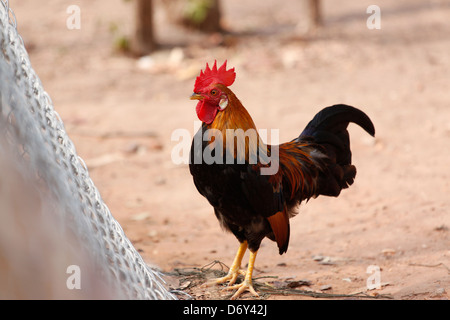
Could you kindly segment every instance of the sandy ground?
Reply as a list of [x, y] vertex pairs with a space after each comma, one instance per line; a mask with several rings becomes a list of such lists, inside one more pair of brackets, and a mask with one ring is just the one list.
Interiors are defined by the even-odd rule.
[[[167, 23], [161, 9], [156, 14], [157, 36], [162, 48], [150, 57], [138, 60], [117, 52], [113, 46], [119, 37], [130, 35], [132, 28], [132, 5], [122, 0], [97, 1], [79, 0], [69, 2], [81, 8], [81, 29], [69, 30], [66, 26], [68, 1], [59, 0], [45, 1], [10, 1], [18, 21], [18, 28], [29, 51], [31, 61], [53, 102], [104, 200], [146, 262], [159, 266], [165, 273], [180, 268], [201, 267], [217, 259], [230, 266], [238, 244], [233, 236], [221, 230], [210, 206], [194, 187], [187, 165], [174, 163], [170, 154], [179, 141], [171, 141], [173, 131], [184, 128], [192, 137], [196, 120], [195, 103], [189, 100], [195, 77], [206, 62], [228, 60], [228, 65], [236, 67], [237, 77], [232, 89], [244, 104], [260, 129], [279, 129], [281, 142], [294, 138], [321, 108], [338, 102], [362, 108], [373, 120], [377, 132], [374, 140], [356, 126], [350, 127], [354, 163], [359, 171], [354, 185], [336, 198], [321, 197], [301, 206], [299, 214], [291, 222], [291, 238], [288, 253], [280, 256], [274, 242], [264, 240], [257, 259], [255, 277], [278, 276], [261, 280], [281, 289], [290, 281], [307, 280], [308, 284], [296, 289], [336, 294], [363, 292], [373, 296], [388, 295], [396, 299], [448, 299], [450, 294], [450, 148], [450, 19], [450, 5], [445, 1], [376, 1], [381, 9], [381, 30], [369, 30], [366, 26], [368, 1], [324, 1], [324, 26], [308, 39], [303, 39], [296, 34], [298, 1], [288, 1], [281, 9], [276, 1], [224, 1], [224, 25], [233, 34], [226, 37], [195, 34]], [[205, 288], [170, 278], [171, 286], [181, 287], [198, 299], [226, 298], [217, 288]], [[368, 290], [367, 281], [375, 277], [370, 265], [380, 269], [381, 289]], [[306, 299], [302, 296], [264, 295], [269, 299]]]

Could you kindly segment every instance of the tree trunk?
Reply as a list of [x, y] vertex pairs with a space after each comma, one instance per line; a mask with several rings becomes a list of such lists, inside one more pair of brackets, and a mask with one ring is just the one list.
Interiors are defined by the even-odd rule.
[[221, 32], [222, 28], [220, 22], [222, 14], [221, 11], [220, 0], [161, 0], [166, 13], [167, 19], [174, 23], [178, 24], [204, 32], [209, 33]]
[[309, 13], [311, 24], [315, 27], [317, 27], [321, 25], [322, 24], [322, 20], [320, 4], [320, 0], [308, 0], [309, 2]]
[[203, 21], [198, 21], [197, 23], [193, 23], [193, 26], [200, 30], [204, 32], [211, 33], [223, 31], [222, 30], [220, 22], [221, 18], [221, 11], [220, 7], [219, 0], [209, 0], [207, 11]]
[[307, 34], [316, 29], [322, 25], [322, 18], [320, 0], [302, 0], [302, 11], [300, 16], [300, 20], [298, 24], [298, 30], [303, 34]]
[[135, 29], [132, 41], [131, 42], [131, 51], [135, 54], [140, 56], [148, 54], [154, 50], [156, 46], [153, 30], [153, 13], [152, 0], [135, 0]]

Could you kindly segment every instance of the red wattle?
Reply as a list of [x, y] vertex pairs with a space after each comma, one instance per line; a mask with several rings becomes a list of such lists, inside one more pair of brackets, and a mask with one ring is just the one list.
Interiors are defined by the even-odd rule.
[[207, 123], [205, 124], [210, 124], [213, 122], [218, 111], [218, 107], [214, 105], [202, 100], [203, 101], [199, 101], [196, 107], [197, 116], [201, 121]]

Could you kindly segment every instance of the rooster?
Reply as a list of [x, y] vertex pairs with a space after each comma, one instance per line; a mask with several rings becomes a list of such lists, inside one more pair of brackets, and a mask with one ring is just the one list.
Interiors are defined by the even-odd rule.
[[[234, 234], [240, 244], [236, 255], [227, 275], [213, 282], [219, 284], [228, 283], [227, 289], [236, 290], [231, 298], [236, 300], [244, 291], [249, 291], [255, 296], [259, 296], [252, 285], [252, 277], [256, 256], [262, 240], [266, 237], [276, 242], [280, 254], [287, 252], [290, 236], [289, 219], [296, 215], [298, 206], [302, 201], [322, 195], [338, 197], [342, 189], [348, 188], [354, 181], [357, 169], [352, 164], [349, 137], [347, 127], [350, 122], [356, 123], [372, 136], [376, 135], [373, 123], [367, 115], [358, 109], [347, 105], [336, 105], [325, 108], [315, 115], [298, 137], [289, 142], [278, 145], [266, 145], [259, 136], [252, 118], [237, 97], [229, 88], [234, 82], [236, 77], [234, 68], [227, 70], [226, 61], [218, 69], [216, 60], [211, 69], [207, 63], [205, 70], [196, 78], [192, 100], [197, 100], [196, 113], [202, 124], [194, 139], [191, 147], [189, 168], [195, 185], [200, 194], [204, 196], [213, 207], [215, 215], [224, 229]], [[246, 272], [240, 269], [242, 259], [248, 248], [249, 260]], [[277, 170], [268, 174], [263, 171], [273, 165]], [[239, 275], [244, 275], [244, 280], [240, 284], [235, 284]], [[204, 158], [209, 154], [209, 160]]]

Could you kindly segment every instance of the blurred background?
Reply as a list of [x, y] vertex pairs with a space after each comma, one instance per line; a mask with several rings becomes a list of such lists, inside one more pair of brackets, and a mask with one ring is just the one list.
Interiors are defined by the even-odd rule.
[[[196, 76], [207, 63], [228, 61], [228, 67], [236, 67], [237, 79], [231, 88], [248, 109], [259, 129], [280, 129], [280, 143], [293, 139], [321, 108], [338, 103], [345, 103], [362, 109], [372, 118], [377, 132], [374, 140], [356, 126], [350, 128], [354, 163], [359, 170], [355, 184], [337, 199], [321, 198], [302, 206], [300, 215], [291, 221], [291, 241], [288, 253], [280, 257], [274, 243], [263, 241], [257, 273], [310, 280], [312, 291], [328, 284], [334, 292], [349, 293], [365, 289], [367, 265], [381, 265], [383, 287], [377, 292], [390, 294], [399, 299], [448, 298], [450, 255], [449, 219], [450, 166], [450, 3], [443, 0], [312, 1], [300, 0], [275, 1], [199, 0], [49, 0], [45, 1], [17, 0], [10, 2], [33, 67], [43, 83], [104, 200], [144, 259], [168, 272], [177, 267], [202, 266], [214, 260], [231, 261], [237, 244], [233, 236], [221, 231], [210, 206], [194, 187], [187, 165], [175, 165], [171, 159], [171, 150], [178, 142], [171, 141], [172, 131], [182, 128], [194, 134], [195, 104], [189, 100]], [[380, 8], [380, 29], [370, 29], [368, 7], [374, 4]], [[320, 255], [339, 258], [329, 265], [320, 264], [310, 257]], [[190, 288], [195, 298], [211, 298], [212, 293], [198, 288]]]

